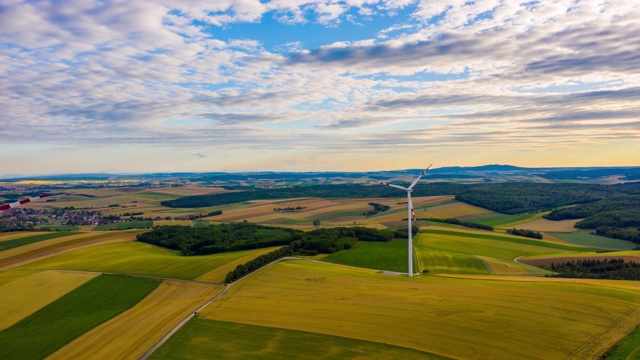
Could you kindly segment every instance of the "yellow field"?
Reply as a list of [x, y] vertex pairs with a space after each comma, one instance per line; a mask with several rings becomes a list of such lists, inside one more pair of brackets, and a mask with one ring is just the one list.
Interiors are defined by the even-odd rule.
[[456, 358], [489, 358], [493, 359], [534, 358], [542, 359], [595, 358], [640, 323], [640, 287], [612, 288], [620, 282], [599, 282], [590, 284], [573, 281], [539, 278], [534, 283], [520, 277], [507, 277], [510, 281], [499, 281], [478, 277], [473, 280], [428, 276], [408, 277], [383, 275], [375, 271], [298, 260], [282, 262], [261, 270], [233, 285], [226, 294], [203, 311], [202, 316], [210, 319], [321, 333], [391, 344]]
[[573, 227], [580, 219], [565, 220], [559, 221], [554, 221], [541, 218], [532, 220], [521, 223], [508, 224], [500, 226], [500, 228], [510, 228], [515, 227], [521, 229], [531, 230], [545, 232], [572, 232], [577, 229]]
[[164, 281], [160, 286], [134, 307], [79, 337], [46, 359], [139, 359], [180, 322], [212, 298], [224, 288], [220, 286], [176, 281]]
[[57, 238], [38, 242], [0, 252], [0, 269], [7, 269], [22, 265], [54, 255], [101, 244], [134, 241], [138, 231], [129, 232], [114, 231], [110, 232], [92, 232], [79, 234]]
[[158, 220], [153, 222], [153, 226], [177, 226], [175, 225], [184, 226], [190, 226], [194, 223], [193, 222], [192, 220]]
[[416, 217], [420, 218], [425, 217], [448, 218], [472, 215], [487, 214], [496, 214], [495, 212], [461, 202], [454, 202], [446, 204], [438, 205], [429, 208], [425, 211], [416, 211]]
[[42, 271], [15, 280], [4, 285], [0, 286], [0, 309], [2, 309], [2, 316], [0, 316], [0, 331], [7, 328], [62, 296], [93, 278], [99, 274], [79, 273], [56, 271]]

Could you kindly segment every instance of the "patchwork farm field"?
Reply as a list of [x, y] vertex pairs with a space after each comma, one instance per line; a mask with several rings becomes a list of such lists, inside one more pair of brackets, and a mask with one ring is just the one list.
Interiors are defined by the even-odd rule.
[[[36, 236], [50, 236], [46, 233], [39, 235], [27, 235], [23, 245], [0, 252], [0, 269], [7, 269], [26, 264], [55, 255], [103, 244], [134, 241], [138, 231], [130, 232], [94, 232], [72, 233], [60, 232], [62, 233], [50, 233], [52, 238], [35, 242], [29, 241]], [[22, 237], [9, 241], [14, 242], [23, 241]]]
[[459, 229], [431, 226], [422, 229], [421, 233], [414, 239], [414, 245], [421, 271], [426, 269], [431, 273], [439, 273], [444, 274], [453, 273], [481, 274], [486, 273], [508, 275], [543, 275], [549, 272], [514, 260], [519, 257], [534, 254], [548, 253], [575, 252], [595, 249], [526, 238], [467, 229]]
[[[607, 281], [590, 284], [573, 281], [538, 278], [534, 281], [510, 277], [505, 280], [450, 278], [429, 276], [405, 277], [383, 275], [374, 270], [358, 269], [323, 263], [294, 260], [278, 263], [263, 269], [236, 283], [220, 299], [203, 310], [201, 316], [210, 320], [303, 331], [388, 344], [453, 358], [534, 358], [545, 359], [568, 358], [592, 358], [603, 352], [639, 324], [640, 287], [620, 289], [608, 286]], [[197, 344], [214, 340], [215, 334], [197, 334]], [[243, 348], [243, 341], [227, 345]]]
[[553, 232], [549, 234], [566, 241], [577, 245], [593, 247], [612, 250], [630, 250], [638, 247], [638, 244], [628, 241], [600, 236], [582, 232], [571, 233]]
[[217, 286], [176, 281], [164, 281], [152, 292], [133, 307], [125, 312], [80, 336], [52, 355], [47, 359], [139, 359], [166, 335], [181, 321], [220, 292], [224, 288]]
[[118, 273], [181, 279], [194, 279], [199, 278], [206, 281], [223, 280], [225, 275], [214, 271], [218, 268], [238, 260], [256, 257], [265, 252], [273, 249], [259, 249], [192, 257], [181, 256], [178, 252], [135, 241], [120, 243], [108, 244], [77, 250], [38, 261], [25, 265], [19, 269], [50, 269]]
[[[98, 274], [76, 273], [68, 273], [56, 271], [44, 271], [42, 272], [23, 272], [1, 273], [3, 278], [7, 276], [4, 274], [17, 274], [22, 276], [14, 278], [9, 282], [0, 286], [0, 309], [2, 309], [2, 317], [0, 317], [0, 332], [52, 302], [90, 280], [98, 276]], [[47, 288], [47, 292], [42, 290]]]
[[93, 328], [132, 307], [159, 285], [159, 281], [151, 279], [145, 279], [111, 275], [102, 275], [92, 279], [68, 293], [0, 332], [0, 350], [3, 359], [38, 359], [46, 357]]

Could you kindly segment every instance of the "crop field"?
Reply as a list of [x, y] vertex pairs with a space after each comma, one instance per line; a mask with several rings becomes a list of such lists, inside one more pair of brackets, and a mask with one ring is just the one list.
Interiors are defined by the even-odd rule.
[[513, 228], [531, 230], [543, 232], [560, 232], [567, 233], [572, 232], [578, 230], [574, 226], [574, 224], [581, 220], [577, 219], [556, 221], [548, 220], [543, 218], [539, 218], [531, 221], [514, 224], [505, 224], [500, 227], [507, 228]]
[[382, 360], [387, 359], [404, 360], [427, 359], [446, 359], [435, 355], [411, 349], [375, 342], [309, 332], [261, 326], [194, 318], [149, 358], [153, 360], [208, 359], [310, 359], [363, 359]]
[[487, 273], [509, 275], [527, 274], [540, 275], [548, 273], [544, 270], [513, 261], [516, 257], [544, 253], [560, 253], [570, 251], [576, 251], [595, 250], [587, 248], [544, 241], [480, 231], [463, 229], [457, 229], [435, 226], [423, 228], [414, 240], [414, 246], [420, 267], [419, 271], [427, 270], [431, 273], [457, 273], [478, 274]]
[[41, 233], [39, 234], [5, 240], [0, 243], [0, 251], [3, 251], [26, 245], [36, 243], [41, 241], [74, 235], [79, 233], [67, 233], [53, 232], [51, 233]]
[[82, 249], [55, 256], [25, 265], [20, 269], [52, 269], [118, 273], [184, 279], [194, 279], [203, 276], [209, 279], [219, 277], [216, 273], [205, 276], [218, 268], [241, 258], [249, 257], [253, 254], [261, 254], [264, 249], [242, 251], [190, 257], [180, 255], [178, 251], [171, 250], [136, 241], [108, 244]]
[[407, 272], [407, 263], [408, 249], [406, 240], [395, 239], [389, 242], [358, 242], [352, 249], [340, 251], [329, 255], [323, 258], [323, 261], [340, 264], [375, 269], [402, 272]]
[[426, 211], [416, 211], [416, 217], [422, 218], [424, 217], [447, 218], [457, 218], [462, 217], [471, 218], [475, 215], [491, 216], [490, 215], [496, 216], [501, 215], [490, 210], [489, 210], [458, 201], [453, 200], [441, 205], [437, 205], [427, 208]]
[[79, 249], [108, 243], [127, 242], [135, 240], [136, 232], [105, 232], [103, 233], [82, 233], [75, 235], [71, 235], [68, 233], [63, 233], [65, 236], [29, 244], [0, 252], [0, 269], [7, 269], [22, 265], [55, 255], [60, 254]]
[[[233, 285], [221, 299], [211, 304], [200, 313], [202, 317], [213, 320], [310, 332], [383, 343], [454, 358], [535, 358], [544, 359], [597, 357], [640, 323], [640, 287], [627, 285], [623, 288], [607, 287], [619, 283], [606, 281], [589, 283], [541, 278], [532, 281], [519, 277], [500, 277], [501, 280], [453, 278], [429, 276], [406, 277], [383, 275], [374, 270], [367, 270], [299, 260], [281, 262], [265, 268]], [[248, 339], [233, 346], [240, 348], [252, 340]]]
[[155, 222], [151, 221], [124, 221], [126, 222], [113, 223], [97, 225], [93, 230], [96, 231], [124, 230], [132, 229], [147, 228], [151, 228]]
[[480, 224], [487, 225], [495, 227], [512, 227], [518, 224], [523, 223], [537, 219], [542, 215], [538, 213], [522, 213], [524, 214], [508, 215], [500, 215], [493, 217], [487, 217], [485, 216], [476, 218], [470, 217], [460, 217], [461, 220], [465, 220], [475, 222]]
[[571, 243], [578, 245], [613, 250], [631, 250], [638, 246], [638, 244], [628, 241], [589, 234], [584, 232], [568, 233], [555, 232], [549, 234]]
[[193, 220], [156, 220], [158, 221], [153, 221], [153, 226], [173, 226], [177, 225], [182, 226], [193, 226]]
[[[69, 292], [97, 276], [99, 274], [71, 273], [67, 273], [55, 271], [44, 271], [34, 273], [14, 280], [6, 284], [0, 286], [0, 309], [2, 309], [2, 317], [0, 317], [0, 332]], [[47, 288], [47, 292], [42, 290]]]
[[430, 273], [455, 273], [478, 274], [488, 274], [489, 272], [483, 260], [473, 255], [462, 253], [432, 249], [419, 244], [414, 245], [419, 269], [428, 269]]
[[164, 281], [151, 293], [130, 309], [95, 328], [74, 340], [48, 358], [49, 360], [60, 359], [138, 359], [148, 351], [182, 320], [220, 292], [224, 288], [217, 286], [177, 281]]
[[41, 232], [31, 231], [33, 232], [10, 232], [0, 233], [0, 242], [2, 242], [7, 240], [11, 240], [17, 238], [27, 237], [33, 235], [38, 235], [43, 233]]
[[87, 331], [132, 307], [158, 286], [159, 281], [151, 279], [146, 279], [109, 275], [101, 275], [87, 282], [4, 330], [0, 332], [0, 357], [6, 360], [11, 359], [34, 359], [43, 358], [51, 354]]

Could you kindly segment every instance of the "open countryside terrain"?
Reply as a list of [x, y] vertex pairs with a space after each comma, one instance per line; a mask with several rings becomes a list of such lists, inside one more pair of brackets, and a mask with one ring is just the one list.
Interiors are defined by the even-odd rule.
[[[586, 358], [603, 352], [638, 324], [640, 289], [637, 285], [624, 290], [607, 286], [606, 281], [600, 286], [589, 286], [574, 282], [555, 282], [552, 278], [542, 282], [455, 279], [420, 275], [414, 279], [385, 275], [375, 271], [304, 261], [285, 261], [263, 269], [231, 287], [222, 298], [202, 311], [201, 316], [206, 319], [311, 332], [377, 342], [419, 350], [428, 358], [430, 354], [454, 358]], [[216, 341], [213, 333], [208, 340]]]
[[[22, 350], [22, 346], [11, 338], [32, 330], [36, 334], [49, 331], [37, 324], [20, 325], [41, 311], [48, 312], [86, 283], [111, 273], [153, 281], [155, 288], [123, 309], [56, 342], [52, 358], [109, 358], [111, 353], [123, 358], [138, 358], [147, 352], [176, 325], [185, 319], [186, 325], [153, 354], [152, 358], [321, 358], [524, 358], [597, 358], [640, 324], [640, 297], [637, 283], [618, 281], [595, 281], [540, 278], [549, 272], [531, 265], [530, 260], [567, 257], [578, 258], [606, 255], [636, 259], [638, 252], [597, 253], [603, 249], [629, 249], [630, 242], [593, 236], [584, 242], [586, 234], [569, 226], [575, 220], [553, 221], [541, 219], [542, 212], [508, 215], [460, 202], [450, 195], [414, 197], [414, 205], [420, 233], [414, 238], [414, 271], [423, 275], [406, 278], [407, 239], [395, 239], [389, 242], [357, 242], [352, 248], [309, 260], [287, 260], [269, 266], [224, 288], [220, 285], [229, 271], [278, 247], [188, 257], [174, 251], [135, 241], [135, 235], [147, 230], [90, 231], [92, 227], [69, 232], [25, 232], [0, 234], [0, 305], [13, 313], [0, 321], [0, 338]], [[185, 195], [202, 195], [226, 190], [199, 186], [150, 189], [74, 189], [54, 202], [28, 205], [34, 207], [75, 206], [115, 215], [139, 210], [146, 216], [176, 217], [199, 215], [196, 220], [153, 220], [153, 224], [200, 226], [204, 223], [247, 221], [310, 230], [314, 228], [313, 220], [321, 220], [321, 227], [358, 225], [379, 228], [406, 228], [406, 197], [344, 199], [319, 197], [261, 200], [199, 208], [166, 208], [159, 202]], [[421, 218], [454, 218], [496, 226], [498, 232], [472, 229]], [[543, 231], [544, 241], [499, 232], [512, 227]], [[621, 350], [625, 357], [640, 347], [640, 342], [631, 338]], [[372, 209], [370, 201], [391, 207], [370, 217], [362, 214]], [[227, 292], [188, 321], [195, 310], [223, 291]], [[34, 296], [44, 284], [60, 284], [42, 296]], [[10, 358], [17, 353], [9, 347], [0, 350], [0, 358]], [[273, 209], [302, 206], [302, 210], [290, 212]], [[324, 344], [320, 350], [309, 352], [311, 344]], [[201, 216], [222, 209], [220, 216]], [[116, 300], [126, 295], [121, 293], [113, 295]]]

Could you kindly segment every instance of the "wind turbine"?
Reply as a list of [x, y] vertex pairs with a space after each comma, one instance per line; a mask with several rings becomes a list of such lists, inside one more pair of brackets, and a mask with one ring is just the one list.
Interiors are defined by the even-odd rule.
[[21, 200], [13, 203], [1, 205], [0, 207], [0, 211], [5, 211], [14, 208], [23, 204], [43, 198], [48, 196], [48, 194], [44, 194], [39, 196]]
[[391, 187], [407, 191], [408, 205], [408, 275], [410, 278], [413, 274], [413, 257], [412, 234], [412, 224], [411, 219], [415, 217], [413, 208], [412, 204], [411, 195], [413, 188], [424, 174], [429, 170], [432, 165], [431, 164], [412, 182], [410, 186], [406, 188], [402, 186], [392, 184], [383, 182], [379, 182], [380, 184]]

